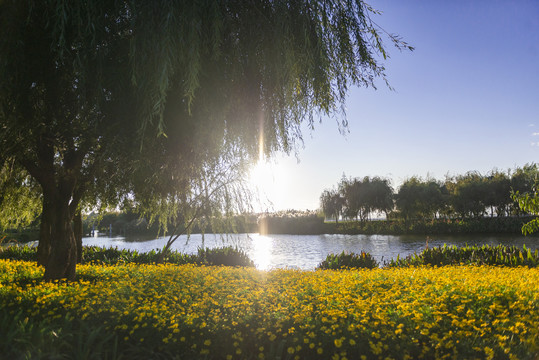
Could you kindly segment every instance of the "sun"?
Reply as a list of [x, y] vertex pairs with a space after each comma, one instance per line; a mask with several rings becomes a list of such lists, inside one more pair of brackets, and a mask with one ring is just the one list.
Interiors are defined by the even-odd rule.
[[268, 160], [260, 159], [257, 163], [253, 165], [249, 173], [249, 182], [251, 190], [253, 191], [257, 199], [258, 205], [263, 208], [259, 210], [265, 210], [272, 206], [280, 197], [282, 193], [283, 187], [282, 183], [284, 179], [281, 166], [280, 165]]

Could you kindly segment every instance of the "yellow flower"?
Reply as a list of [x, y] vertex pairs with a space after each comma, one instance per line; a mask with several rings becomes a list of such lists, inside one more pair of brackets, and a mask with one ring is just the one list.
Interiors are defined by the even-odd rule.
[[487, 358], [488, 360], [492, 360], [494, 357], [494, 353], [493, 349], [487, 346], [484, 349], [485, 355], [487, 355]]

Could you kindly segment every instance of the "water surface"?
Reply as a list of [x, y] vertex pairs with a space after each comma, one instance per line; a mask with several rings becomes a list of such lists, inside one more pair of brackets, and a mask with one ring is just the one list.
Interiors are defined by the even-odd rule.
[[[172, 249], [183, 253], [194, 254], [199, 247], [213, 248], [227, 246], [234, 246], [245, 251], [254, 262], [258, 269], [266, 270], [274, 268], [296, 268], [306, 270], [312, 270], [331, 253], [352, 252], [359, 253], [363, 251], [370, 253], [379, 262], [387, 261], [398, 256], [404, 257], [415, 252], [420, 253], [427, 245], [426, 241], [427, 237], [422, 235], [334, 235], [262, 235], [254, 234], [208, 234], [203, 237], [199, 234], [193, 234], [189, 237], [182, 236], [173, 244]], [[539, 237], [512, 235], [462, 235], [456, 236], [440, 235], [430, 237], [428, 243], [429, 247], [441, 246], [445, 244], [461, 246], [472, 245], [494, 245], [503, 244], [521, 247], [525, 245], [533, 250], [539, 248]], [[146, 239], [138, 237], [98, 237], [83, 237], [83, 244], [134, 250], [145, 252], [162, 248], [169, 238]]]

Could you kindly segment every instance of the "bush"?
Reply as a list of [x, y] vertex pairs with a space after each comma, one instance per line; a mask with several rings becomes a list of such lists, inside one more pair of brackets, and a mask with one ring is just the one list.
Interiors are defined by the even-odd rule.
[[248, 256], [245, 252], [237, 248], [229, 247], [225, 247], [221, 248], [212, 248], [214, 249], [206, 248], [198, 248], [198, 261], [203, 264], [208, 265], [217, 266], [221, 265], [228, 266], [234, 266], [255, 267], [254, 263]]
[[539, 250], [533, 252], [525, 246], [521, 249], [515, 246], [506, 246], [502, 245], [494, 246], [485, 245], [480, 247], [479, 246], [465, 247], [448, 246], [444, 244], [444, 246], [431, 248], [423, 250], [420, 254], [412, 254], [403, 259], [398, 257], [385, 264], [386, 267], [403, 267], [425, 265], [439, 266], [465, 264], [468, 265], [493, 265], [513, 267], [520, 266], [536, 267], [539, 266]]
[[328, 254], [325, 260], [318, 265], [317, 269], [327, 270], [331, 269], [332, 270], [346, 269], [357, 268], [366, 268], [370, 269], [378, 267], [378, 263], [370, 254], [363, 251], [359, 254], [351, 253], [345, 253], [344, 251], [340, 254]]
[[[197, 254], [185, 254], [175, 251], [169, 251], [165, 256], [165, 263], [180, 265], [189, 264], [194, 264], [254, 267], [254, 263], [245, 252], [236, 248], [228, 247], [223, 248], [207, 249], [199, 249]], [[95, 246], [83, 246], [82, 264], [95, 264], [112, 265], [128, 263], [141, 264], [149, 264], [156, 263], [159, 256], [159, 251], [154, 250], [147, 252], [139, 252], [135, 250], [118, 249], [117, 247], [111, 247], [107, 248]], [[10, 246], [0, 250], [0, 259], [13, 260], [37, 261], [37, 248], [33, 248], [26, 246]]]
[[37, 261], [37, 247], [30, 247], [26, 245], [22, 246], [12, 245], [0, 248], [0, 259], [11, 260], [36, 261]]

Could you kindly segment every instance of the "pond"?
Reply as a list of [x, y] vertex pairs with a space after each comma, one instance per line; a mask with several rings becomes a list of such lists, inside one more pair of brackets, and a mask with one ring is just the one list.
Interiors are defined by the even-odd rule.
[[[265, 270], [276, 268], [295, 268], [305, 270], [312, 270], [331, 253], [352, 252], [359, 253], [363, 251], [370, 253], [379, 262], [388, 261], [398, 255], [402, 258], [415, 252], [420, 253], [426, 246], [426, 236], [410, 235], [327, 235], [261, 235], [253, 233], [250, 234], [207, 234], [203, 237], [199, 234], [193, 234], [189, 237], [181, 235], [172, 246], [172, 250], [190, 254], [196, 253], [199, 247], [213, 248], [217, 247], [232, 246], [244, 250], [254, 262], [258, 269]], [[457, 236], [443, 235], [433, 236], [428, 239], [428, 247], [444, 246], [444, 244], [461, 246], [472, 245], [496, 245], [500, 244], [513, 245], [520, 247], [524, 245], [533, 250], [539, 248], [539, 236], [501, 235], [463, 235]], [[94, 245], [102, 247], [115, 247], [145, 252], [162, 248], [166, 242], [168, 238], [147, 239], [136, 237], [111, 237], [98, 236], [83, 238], [83, 245]]]

